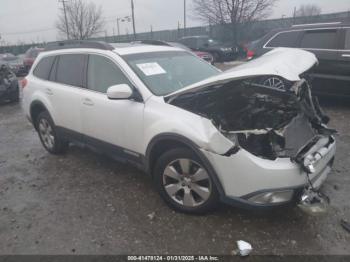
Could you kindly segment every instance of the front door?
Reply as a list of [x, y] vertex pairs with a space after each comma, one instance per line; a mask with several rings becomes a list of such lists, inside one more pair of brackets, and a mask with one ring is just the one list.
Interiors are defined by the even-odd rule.
[[123, 84], [127, 84], [132, 87], [130, 82], [114, 61], [109, 58], [99, 55], [89, 54], [87, 73], [87, 87], [82, 96], [81, 105], [82, 111], [83, 133], [88, 143], [95, 145], [117, 158], [122, 158], [126, 157], [136, 161], [140, 160], [140, 149], [143, 139], [143, 121], [144, 103], [128, 99], [122, 100], [110, 100], [106, 94], [108, 88], [114, 85]]

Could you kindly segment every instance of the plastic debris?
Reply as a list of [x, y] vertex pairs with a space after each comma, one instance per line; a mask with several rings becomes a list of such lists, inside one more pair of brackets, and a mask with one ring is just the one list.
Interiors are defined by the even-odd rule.
[[239, 250], [238, 254], [241, 256], [247, 256], [251, 253], [252, 249], [252, 248], [251, 244], [245, 241], [241, 240], [239, 240], [238, 242], [237, 240], [238, 252]]
[[350, 233], [350, 223], [342, 219], [341, 221], [341, 225], [344, 229]]
[[305, 190], [298, 205], [299, 209], [300, 207], [302, 211], [312, 215], [323, 214], [327, 212], [328, 211], [329, 203], [329, 198], [320, 192], [314, 190], [310, 188], [306, 190]]
[[155, 212], [153, 212], [147, 215], [147, 217], [151, 220], [153, 220], [155, 217]]

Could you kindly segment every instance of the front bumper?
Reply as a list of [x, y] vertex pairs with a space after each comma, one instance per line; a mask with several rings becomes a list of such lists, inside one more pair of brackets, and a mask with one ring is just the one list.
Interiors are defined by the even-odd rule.
[[[317, 154], [322, 151], [322, 156], [314, 164], [312, 173], [307, 174], [304, 167], [288, 158], [279, 158], [275, 160], [268, 160], [257, 157], [242, 148], [236, 153], [230, 156], [225, 156], [202, 150], [202, 152], [209, 161], [215, 171], [217, 177], [222, 189], [221, 196], [222, 201], [236, 206], [245, 207], [266, 207], [286, 205], [296, 200], [303, 190], [309, 183], [309, 178], [312, 183], [314, 188], [319, 188], [330, 173], [334, 158], [336, 149], [336, 143], [334, 139], [330, 137], [329, 143], [318, 148], [313, 148], [313, 151], [309, 151], [305, 157], [312, 154]], [[287, 191], [292, 191], [293, 193], [286, 201], [262, 204], [258, 202], [254, 202], [253, 198], [260, 194], [272, 192], [284, 192]]]

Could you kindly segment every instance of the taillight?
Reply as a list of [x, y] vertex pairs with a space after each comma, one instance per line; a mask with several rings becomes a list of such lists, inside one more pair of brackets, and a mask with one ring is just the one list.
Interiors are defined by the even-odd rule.
[[23, 89], [24, 88], [27, 86], [28, 82], [29, 81], [25, 78], [24, 77], [21, 81], [20, 79], [20, 85]]
[[253, 58], [255, 54], [254, 51], [250, 50], [248, 50], [247, 53], [247, 59], [249, 60]]

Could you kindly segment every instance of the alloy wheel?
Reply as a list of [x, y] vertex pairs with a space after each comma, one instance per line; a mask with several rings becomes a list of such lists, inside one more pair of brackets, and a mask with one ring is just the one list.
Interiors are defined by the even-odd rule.
[[206, 202], [209, 198], [212, 192], [212, 186], [211, 181], [207, 172], [200, 164], [190, 159], [177, 159], [168, 164], [165, 169], [163, 173], [163, 185], [165, 190], [169, 197], [179, 204], [188, 207], [195, 207], [201, 205]]
[[38, 128], [39, 130], [40, 137], [41, 137], [44, 144], [48, 149], [53, 149], [55, 144], [55, 138], [53, 132], [53, 130], [50, 124], [47, 119], [41, 118], [43, 119], [40, 119]]
[[264, 85], [270, 87], [275, 88], [279, 90], [285, 90], [285, 86], [284, 82], [280, 79], [276, 77], [273, 77], [266, 79], [263, 84]]

